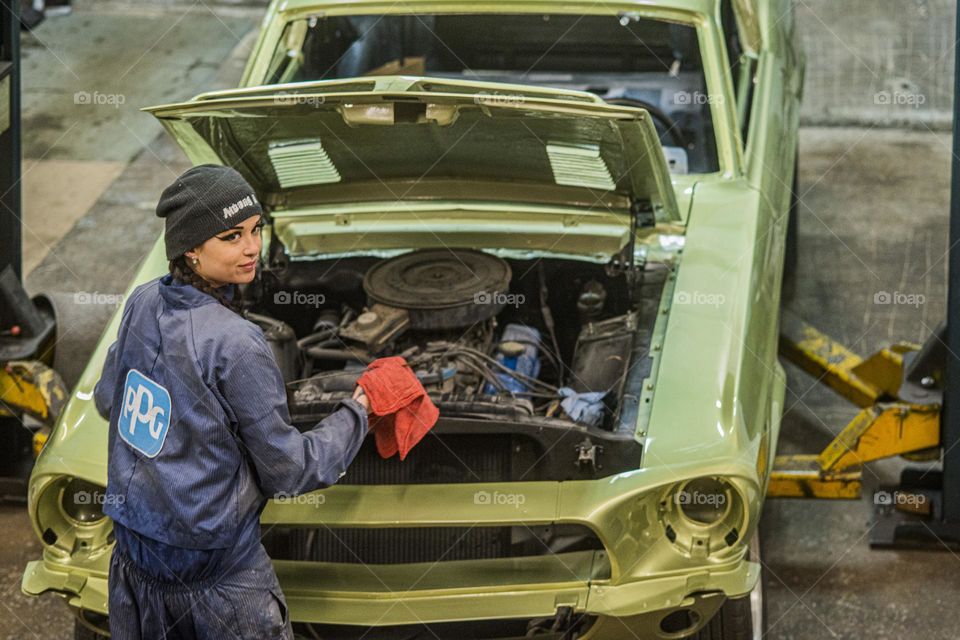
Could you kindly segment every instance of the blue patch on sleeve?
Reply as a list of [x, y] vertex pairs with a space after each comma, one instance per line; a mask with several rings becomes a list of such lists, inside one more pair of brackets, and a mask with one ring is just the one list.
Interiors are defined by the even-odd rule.
[[171, 402], [168, 390], [135, 369], [130, 369], [126, 377], [122, 402], [122, 409], [118, 422], [119, 435], [128, 444], [148, 457], [155, 457], [163, 446], [168, 430], [171, 417]]

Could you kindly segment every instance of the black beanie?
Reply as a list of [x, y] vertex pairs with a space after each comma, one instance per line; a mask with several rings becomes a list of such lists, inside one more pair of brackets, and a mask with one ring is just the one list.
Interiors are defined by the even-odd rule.
[[253, 189], [240, 173], [229, 167], [204, 163], [187, 170], [163, 191], [157, 206], [156, 215], [165, 219], [165, 246], [167, 259], [172, 260], [199, 245], [215, 235], [233, 227], [253, 215], [262, 214], [262, 209]]

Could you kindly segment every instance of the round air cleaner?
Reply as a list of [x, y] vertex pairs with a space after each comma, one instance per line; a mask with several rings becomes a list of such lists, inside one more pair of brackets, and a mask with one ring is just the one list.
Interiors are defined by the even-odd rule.
[[512, 274], [509, 265], [498, 257], [474, 250], [460, 249], [433, 249], [410, 252], [376, 264], [365, 273], [363, 286], [371, 301], [408, 310], [412, 329], [445, 329], [466, 327], [494, 316], [504, 307]]

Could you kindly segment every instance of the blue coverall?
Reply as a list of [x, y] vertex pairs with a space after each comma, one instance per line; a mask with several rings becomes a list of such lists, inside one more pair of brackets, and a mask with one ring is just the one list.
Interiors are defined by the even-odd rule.
[[270, 560], [260, 541], [259, 517], [269, 497], [296, 495], [335, 484], [358, 452], [368, 428], [366, 409], [356, 400], [343, 400], [335, 412], [304, 434], [291, 425], [283, 379], [262, 330], [200, 290], [166, 275], [136, 287], [125, 305], [116, 342], [110, 347], [94, 397], [98, 412], [109, 421], [108, 481], [103, 511], [114, 520], [116, 544], [110, 564], [109, 612], [112, 638], [122, 640], [138, 638], [293, 638], [285, 601]]

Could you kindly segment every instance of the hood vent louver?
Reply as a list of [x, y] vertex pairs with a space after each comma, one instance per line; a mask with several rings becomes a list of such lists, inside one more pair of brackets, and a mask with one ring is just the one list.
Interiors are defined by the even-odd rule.
[[616, 186], [608, 168], [600, 154], [599, 146], [591, 144], [565, 144], [547, 143], [546, 150], [556, 184], [563, 185], [608, 190], [614, 190]]
[[340, 182], [341, 176], [324, 149], [319, 139], [304, 139], [269, 143], [268, 154], [281, 187], [285, 188], [309, 185], [327, 184]]

